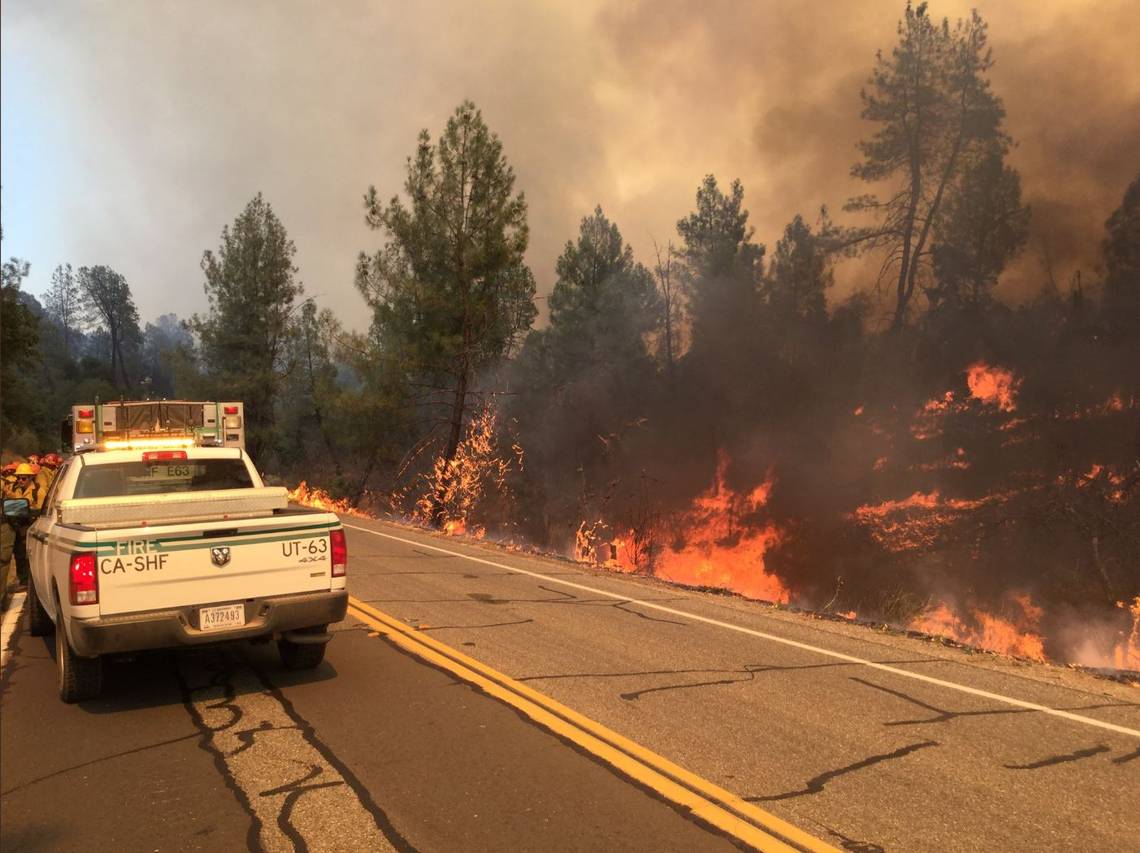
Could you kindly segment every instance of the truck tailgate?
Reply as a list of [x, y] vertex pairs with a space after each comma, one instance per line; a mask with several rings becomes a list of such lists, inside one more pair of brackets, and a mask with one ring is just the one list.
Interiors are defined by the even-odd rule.
[[317, 514], [309, 517], [277, 518], [254, 521], [221, 522], [195, 527], [184, 525], [99, 531], [97, 557], [100, 613], [106, 615], [206, 604], [330, 589], [331, 579], [330, 529], [340, 526], [334, 515]]

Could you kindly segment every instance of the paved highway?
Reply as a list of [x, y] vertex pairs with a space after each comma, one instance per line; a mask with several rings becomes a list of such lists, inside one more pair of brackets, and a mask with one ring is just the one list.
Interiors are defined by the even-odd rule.
[[688, 591], [370, 521], [348, 519], [353, 605], [320, 670], [299, 675], [282, 670], [271, 645], [156, 653], [110, 664], [106, 694], [98, 701], [67, 707], [56, 699], [51, 645], [17, 630], [11, 635], [0, 695], [0, 822], [4, 850], [98, 849], [433, 850], [734, 849], [960, 850], [1135, 849], [1140, 835], [1140, 690], [1061, 668], [1021, 664], [837, 623], [817, 621], [734, 598]]

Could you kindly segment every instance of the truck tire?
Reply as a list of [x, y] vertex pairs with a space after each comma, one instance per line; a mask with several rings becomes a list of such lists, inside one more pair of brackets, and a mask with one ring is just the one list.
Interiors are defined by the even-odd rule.
[[47, 636], [54, 631], [54, 624], [44, 608], [36, 590], [34, 580], [29, 580], [27, 593], [28, 633], [34, 637]]
[[97, 698], [102, 688], [103, 662], [101, 658], [84, 658], [75, 654], [69, 643], [64, 626], [60, 624], [56, 631], [56, 656], [59, 675], [59, 693], [61, 700], [68, 704]]
[[[278, 650], [285, 668], [292, 670], [304, 670], [313, 669], [320, 665], [323, 660], [327, 643], [295, 643], [283, 638], [278, 640]], [[324, 626], [320, 626], [320, 632], [324, 631]]]

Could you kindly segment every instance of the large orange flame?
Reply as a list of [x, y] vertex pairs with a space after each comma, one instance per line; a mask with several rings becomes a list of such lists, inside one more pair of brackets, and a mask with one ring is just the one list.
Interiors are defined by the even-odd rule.
[[1000, 653], [1042, 661], [1046, 660], [1042, 637], [1038, 629], [1043, 610], [1034, 605], [1028, 595], [1011, 596], [1017, 612], [1010, 617], [1000, 616], [975, 608], [970, 609], [970, 620], [966, 621], [945, 602], [929, 608], [907, 626], [912, 630], [939, 636], [944, 636], [964, 644]]
[[658, 555], [654, 567], [654, 575], [679, 583], [728, 589], [752, 598], [787, 603], [791, 598], [790, 591], [777, 576], [768, 572], [765, 565], [765, 553], [780, 540], [779, 532], [771, 522], [741, 524], [741, 520], [757, 514], [765, 506], [773, 484], [771, 477], [747, 494], [737, 493], [724, 483], [728, 457], [722, 453], [719, 458], [714, 482], [710, 489], [697, 497], [677, 521], [673, 543]]

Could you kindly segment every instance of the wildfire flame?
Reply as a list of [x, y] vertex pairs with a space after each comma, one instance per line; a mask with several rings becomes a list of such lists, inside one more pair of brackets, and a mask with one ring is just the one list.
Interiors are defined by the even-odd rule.
[[967, 383], [971, 396], [987, 404], [996, 404], [1001, 411], [1012, 412], [1016, 410], [1015, 395], [1020, 382], [1010, 370], [989, 365], [980, 361], [969, 366], [966, 372]]
[[674, 544], [663, 550], [655, 560], [654, 575], [678, 583], [729, 589], [751, 598], [787, 603], [791, 598], [790, 591], [779, 578], [766, 570], [764, 559], [766, 552], [780, 540], [779, 531], [770, 523], [743, 525], [741, 520], [757, 514], [765, 506], [773, 484], [771, 477], [747, 494], [740, 494], [728, 487], [724, 480], [729, 458], [723, 452], [719, 457], [714, 482], [710, 489], [697, 497], [677, 521]]
[[[1132, 620], [1131, 631], [1118, 642], [1113, 651], [1113, 659], [1115, 668], [1123, 670], [1131, 670], [1140, 671], [1140, 596], [1136, 596], [1128, 607]], [[1123, 609], [1126, 605], [1124, 601], [1119, 601], [1116, 606]]]
[[959, 499], [943, 498], [937, 489], [929, 493], [916, 492], [907, 498], [860, 506], [852, 514], [856, 521], [885, 549], [896, 553], [934, 546], [939, 535], [964, 514], [990, 504], [1006, 500], [1009, 494], [996, 494], [977, 499]]
[[971, 608], [968, 619], [961, 617], [944, 601], [930, 608], [909, 624], [909, 629], [933, 635], [948, 637], [960, 643], [996, 652], [1041, 661], [1046, 660], [1042, 636], [1039, 632], [1039, 624], [1044, 610], [1034, 605], [1028, 595], [1011, 596], [1017, 612], [1010, 618], [996, 615], [977, 608]]
[[[468, 533], [480, 539], [485, 535], [485, 528], [470, 525], [469, 518], [474, 508], [490, 488], [501, 493], [506, 490], [505, 478], [512, 467], [512, 461], [499, 455], [496, 434], [497, 416], [489, 403], [470, 422], [465, 436], [459, 445], [453, 458], [449, 461], [440, 456], [435, 461], [430, 472], [424, 476], [424, 491], [415, 506], [415, 515], [422, 522], [431, 522], [437, 504], [442, 512], [443, 522], [442, 530], [447, 535], [461, 535]], [[515, 443], [511, 448], [516, 464], [522, 469], [523, 449]]]
[[310, 488], [305, 481], [301, 481], [296, 488], [288, 491], [289, 501], [306, 506], [326, 510], [341, 515], [370, 519], [374, 516], [353, 506], [348, 499], [335, 499], [325, 490], [318, 488]]
[[601, 566], [627, 573], [645, 572], [649, 567], [649, 538], [631, 529], [607, 538], [608, 527], [602, 519], [591, 523], [583, 521], [576, 532], [574, 551], [574, 559], [579, 562]]

